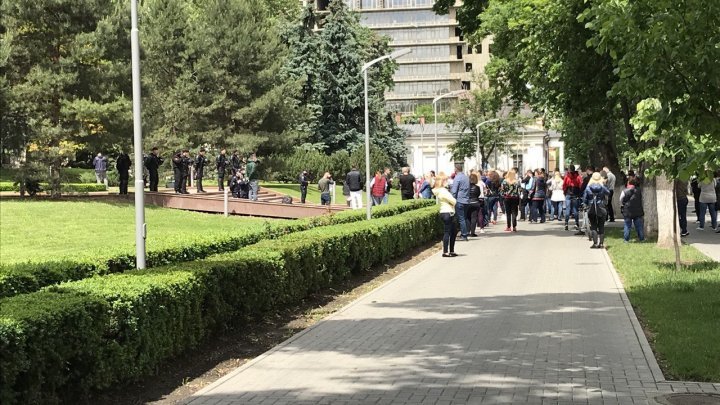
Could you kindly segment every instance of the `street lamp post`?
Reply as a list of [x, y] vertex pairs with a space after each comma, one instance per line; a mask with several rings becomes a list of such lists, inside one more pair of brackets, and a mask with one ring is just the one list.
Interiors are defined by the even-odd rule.
[[142, 143], [141, 100], [140, 65], [140, 51], [138, 21], [137, 0], [131, 0], [131, 52], [132, 74], [133, 113], [134, 143], [134, 167], [135, 187], [134, 191], [135, 203], [135, 231], [136, 253], [136, 265], [137, 269], [144, 269], [146, 266], [146, 248], [145, 244], [146, 236], [146, 228], [144, 210], [143, 154]]
[[[480, 171], [480, 147], [479, 149], [480, 141], [480, 129], [483, 125], [499, 121], [498, 117], [493, 119], [487, 120], [477, 124], [476, 129], [476, 169]], [[496, 162], [495, 163], [497, 169], [497, 156], [496, 158]]]
[[367, 207], [366, 216], [368, 220], [371, 219], [371, 207], [370, 172], [370, 153], [369, 130], [369, 117], [368, 94], [368, 69], [373, 65], [387, 59], [396, 59], [409, 53], [413, 50], [405, 48], [407, 49], [401, 49], [384, 56], [377, 58], [363, 65], [361, 72], [362, 71], [364, 78], [365, 118], [365, 147], [366, 169], [366, 188], [367, 200], [366, 198]]
[[433, 99], [434, 125], [434, 131], [435, 153], [435, 174], [439, 173], [439, 155], [438, 138], [437, 115], [437, 102], [444, 98], [455, 96], [467, 92], [467, 90], [458, 90], [447, 93], [438, 96]]

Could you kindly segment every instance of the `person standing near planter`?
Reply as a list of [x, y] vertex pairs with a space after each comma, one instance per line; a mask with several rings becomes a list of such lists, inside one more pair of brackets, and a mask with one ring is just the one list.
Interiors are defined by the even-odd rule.
[[402, 167], [402, 174], [399, 178], [401, 192], [401, 196], [402, 200], [406, 200], [413, 199], [415, 194], [415, 177], [410, 174], [410, 167]]
[[688, 194], [688, 182], [680, 180], [675, 180], [674, 185], [676, 200], [678, 216], [678, 220], [680, 228], [680, 235], [683, 237], [690, 235], [687, 229], [687, 208], [689, 203]]
[[468, 225], [466, 219], [466, 211], [467, 207], [470, 202], [469, 198], [470, 182], [468, 178], [463, 171], [462, 165], [459, 164], [455, 166], [455, 177], [450, 192], [456, 200], [455, 209], [455, 213], [459, 224], [462, 241], [468, 241]]
[[216, 166], [218, 181], [218, 191], [224, 191], [224, 180], [227, 166], [228, 162], [228, 159], [226, 155], [226, 150], [224, 147], [220, 152], [216, 159]]
[[381, 205], [384, 199], [386, 189], [387, 185], [386, 177], [382, 175], [379, 170], [375, 172], [375, 176], [371, 182], [370, 187], [371, 196], [373, 201], [373, 205]]
[[447, 176], [441, 171], [434, 181], [433, 195], [437, 198], [440, 207], [439, 211], [441, 220], [442, 220], [444, 229], [443, 242], [443, 252], [442, 257], [453, 257], [457, 256], [454, 250], [457, 231], [454, 218], [456, 210], [456, 205], [457, 201], [447, 189]]
[[195, 176], [197, 191], [199, 193], [204, 193], [206, 192], [203, 188], [202, 182], [204, 174], [204, 168], [207, 163], [207, 158], [205, 157], [206, 151], [204, 148], [201, 148], [196, 158], [195, 163]]
[[122, 151], [118, 156], [116, 162], [116, 167], [118, 171], [119, 181], [119, 195], [128, 195], [129, 171], [131, 165], [131, 161], [129, 155]]
[[240, 170], [242, 162], [237, 150], [233, 150], [232, 156], [230, 157], [231, 171], [234, 176], [239, 170]]
[[717, 199], [715, 189], [716, 183], [716, 179], [710, 178], [699, 182], [699, 185], [701, 192], [699, 196], [699, 207], [700, 211], [698, 216], [700, 221], [697, 229], [700, 231], [704, 231], [705, 227], [705, 213], [709, 211], [711, 222], [711, 228], [714, 230], [718, 230], [716, 205]]
[[321, 205], [330, 205], [331, 201], [330, 191], [331, 181], [331, 176], [329, 172], [326, 172], [320, 180], [318, 184], [318, 188], [320, 192], [321, 196]]
[[249, 199], [252, 201], [257, 201], [258, 199], [259, 186], [258, 169], [257, 171], [258, 162], [255, 152], [250, 157], [246, 166], [246, 175], [248, 179], [250, 188], [249, 195]]
[[307, 171], [303, 171], [300, 175], [298, 179], [299, 183], [300, 183], [301, 199], [301, 203], [305, 205], [307, 193], [309, 181], [308, 180], [308, 173]]
[[[352, 209], [362, 209], [362, 178], [358, 168], [353, 166], [350, 172], [347, 173], [345, 182], [348, 186], [351, 206]], [[371, 192], [368, 189], [367, 192]]]
[[97, 184], [105, 184], [106, 188], [108, 185], [107, 172], [108, 162], [107, 158], [100, 153], [93, 159], [93, 164], [96, 176]]

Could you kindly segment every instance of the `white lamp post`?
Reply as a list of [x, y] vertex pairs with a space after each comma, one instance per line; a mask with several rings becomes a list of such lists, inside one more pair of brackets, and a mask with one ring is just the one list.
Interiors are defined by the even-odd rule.
[[364, 87], [365, 109], [365, 146], [366, 168], [366, 174], [367, 214], [367, 220], [371, 219], [371, 207], [370, 172], [370, 158], [369, 125], [368, 89], [368, 69], [373, 65], [387, 59], [396, 59], [409, 53], [413, 50], [410, 49], [400, 49], [392, 53], [373, 60], [363, 65], [362, 70], [361, 70], [364, 76]]
[[134, 165], [135, 187], [134, 191], [135, 203], [135, 213], [136, 265], [137, 269], [144, 269], [146, 266], [146, 248], [145, 244], [146, 234], [146, 228], [144, 212], [144, 192], [143, 169], [142, 131], [141, 110], [141, 93], [140, 70], [140, 51], [137, 8], [137, 0], [131, 0], [131, 45], [132, 79], [133, 106], [134, 150]]
[[437, 117], [437, 102], [443, 98], [452, 97], [460, 94], [464, 94], [468, 90], [458, 90], [447, 93], [438, 96], [433, 99], [434, 125], [435, 156], [435, 170], [436, 176], [439, 172], [439, 155], [438, 140]]
[[[477, 135], [476, 144], [476, 169], [480, 170], [480, 154], [479, 150], [480, 138], [480, 129], [483, 125], [499, 121], [499, 118], [495, 118], [493, 119], [487, 120], [477, 124], [476, 129], [476, 137]], [[496, 162], [495, 163], [497, 169], [497, 156], [496, 158]]]

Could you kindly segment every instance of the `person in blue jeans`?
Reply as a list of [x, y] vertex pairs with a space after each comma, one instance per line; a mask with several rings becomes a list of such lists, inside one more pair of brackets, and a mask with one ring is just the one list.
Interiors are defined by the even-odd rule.
[[639, 241], [642, 242], [645, 240], [644, 229], [644, 214], [642, 198], [642, 192], [639, 186], [641, 182], [636, 178], [632, 178], [627, 187], [621, 194], [620, 201], [624, 218], [624, 240], [627, 244], [630, 240], [630, 234], [633, 227], [635, 228]]
[[468, 225], [466, 219], [466, 208], [470, 201], [469, 196], [470, 184], [469, 179], [463, 172], [462, 165], [455, 165], [455, 172], [456, 174], [450, 190], [452, 196], [456, 199], [455, 210], [456, 217], [459, 225], [461, 236], [460, 240], [464, 241], [468, 241]]
[[568, 231], [569, 220], [572, 215], [575, 221], [575, 228], [579, 230], [579, 205], [581, 194], [582, 179], [576, 171], [574, 165], [570, 165], [563, 181], [563, 190], [565, 197], [565, 230]]

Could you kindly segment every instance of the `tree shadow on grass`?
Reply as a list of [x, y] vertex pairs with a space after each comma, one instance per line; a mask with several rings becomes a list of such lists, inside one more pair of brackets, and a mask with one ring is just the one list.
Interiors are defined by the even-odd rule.
[[[701, 261], [697, 262], [682, 262], [681, 267], [682, 271], [697, 272], [702, 272], [715, 271], [720, 270], [720, 262], [710, 261]], [[676, 271], [675, 262], [655, 261], [652, 263], [662, 270]]]

